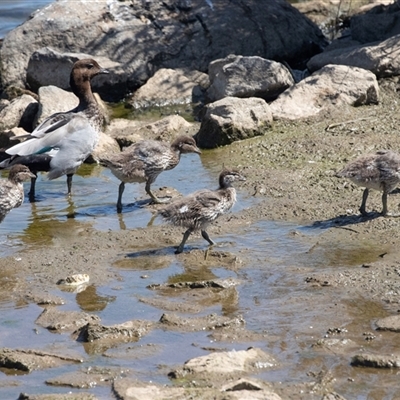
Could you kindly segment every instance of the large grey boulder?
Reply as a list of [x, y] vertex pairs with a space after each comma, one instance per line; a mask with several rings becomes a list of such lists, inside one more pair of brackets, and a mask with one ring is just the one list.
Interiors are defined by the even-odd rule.
[[11, 101], [8, 105], [1, 109], [0, 114], [0, 132], [3, 132], [15, 127], [22, 127], [26, 130], [31, 131], [34, 117], [38, 109], [38, 102], [30, 95], [25, 94], [19, 97], [18, 97]]
[[41, 87], [38, 92], [39, 100], [39, 105], [38, 112], [35, 119], [34, 127], [43, 121], [51, 115], [58, 112], [66, 112], [71, 110], [78, 106], [79, 100], [72, 92], [68, 92], [56, 86], [49, 85]]
[[202, 92], [202, 86], [208, 85], [208, 77], [206, 74], [196, 71], [187, 72], [180, 69], [170, 69], [162, 68], [155, 73], [148, 81], [135, 92], [129, 102], [135, 108], [158, 107], [171, 105], [196, 103], [203, 97]]
[[400, 10], [398, 1], [394, 1], [389, 5], [377, 5], [367, 12], [354, 15], [351, 19], [350, 23], [351, 35], [353, 39], [358, 41], [361, 43], [367, 43], [384, 40], [396, 35], [400, 35]]
[[102, 68], [108, 69], [110, 73], [106, 75], [100, 75], [94, 78], [91, 82], [92, 89], [97, 92], [110, 99], [115, 99], [120, 97], [120, 93], [124, 93], [127, 85], [127, 77], [122, 67], [119, 63], [112, 61], [107, 57], [90, 55], [85, 53], [70, 53], [72, 52], [61, 53], [49, 47], [44, 47], [32, 53], [29, 59], [26, 74], [26, 84], [32, 91], [37, 92], [40, 87], [45, 86], [56, 86], [65, 90], [69, 90], [70, 73], [73, 65], [77, 60], [87, 58], [95, 58]]
[[203, 117], [199, 132], [195, 136], [196, 141], [200, 148], [212, 148], [229, 144], [235, 141], [245, 139], [264, 134], [271, 127], [272, 119], [272, 114], [268, 105], [263, 99], [253, 97], [244, 99], [233, 97], [227, 97], [210, 104], [205, 107], [205, 113]]
[[400, 75], [400, 34], [380, 42], [377, 42], [366, 45], [359, 45], [327, 51], [312, 57], [307, 64], [309, 71], [315, 71], [328, 64], [338, 64], [359, 67], [371, 71], [379, 78]]
[[369, 71], [356, 67], [340, 65], [327, 65], [307, 78], [288, 89], [269, 105], [275, 119], [287, 119], [291, 120], [302, 118], [315, 116], [322, 110], [332, 106], [337, 107], [345, 104], [356, 106], [371, 104], [377, 104], [379, 101], [379, 87], [375, 75]]
[[205, 72], [212, 60], [225, 57], [229, 54], [238, 54], [246, 56], [258, 55], [266, 59], [285, 60], [292, 65], [302, 63], [325, 47], [326, 41], [319, 28], [285, 0], [231, 0], [228, 8], [225, 2], [192, 0], [184, 7], [174, 0], [133, 2], [112, 0], [85, 1], [77, 4], [75, 0], [54, 1], [40, 12], [35, 13], [29, 20], [6, 35], [1, 50], [1, 74], [3, 86], [15, 85], [23, 87], [26, 82], [26, 71], [31, 54], [47, 46], [60, 53], [70, 52], [90, 54], [97, 57], [106, 57], [122, 65], [127, 78], [126, 91], [137, 89], [161, 68], [186, 68]]
[[229, 55], [228, 57], [210, 62], [209, 69], [210, 86], [207, 91], [207, 95], [210, 101], [216, 101], [228, 96], [235, 97], [260, 97], [269, 100], [273, 99], [287, 88], [295, 83], [291, 74], [287, 68], [280, 63], [262, 58], [257, 56], [246, 57], [233, 55]]

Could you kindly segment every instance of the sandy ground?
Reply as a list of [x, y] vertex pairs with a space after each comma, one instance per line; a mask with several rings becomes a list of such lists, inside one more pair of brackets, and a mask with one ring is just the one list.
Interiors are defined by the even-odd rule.
[[[400, 289], [398, 269], [400, 261], [400, 220], [396, 218], [383, 218], [376, 212], [381, 210], [381, 195], [375, 191], [371, 193], [367, 203], [368, 217], [361, 217], [358, 211], [361, 201], [362, 189], [334, 176], [335, 172], [355, 157], [380, 149], [399, 150], [398, 127], [399, 112], [398, 95], [399, 86], [396, 80], [381, 82], [381, 102], [378, 106], [350, 107], [325, 111], [314, 119], [293, 122], [275, 122], [273, 128], [262, 137], [238, 143], [213, 151], [213, 155], [226, 165], [233, 165], [239, 168], [248, 179], [239, 188], [259, 201], [252, 207], [223, 217], [209, 229], [210, 236], [241, 231], [245, 227], [258, 220], [280, 220], [321, 227], [317, 243], [314, 238], [303, 238], [310, 244], [310, 251], [317, 251], [333, 242], [346, 244], [363, 241], [365, 252], [370, 250], [375, 261], [363, 266], [363, 254], [352, 255], [360, 267], [349, 271], [315, 272], [305, 271], [304, 279], [311, 288], [337, 287], [342, 288], [347, 297], [370, 299], [381, 303], [389, 314], [397, 312]], [[119, 255], [137, 249], [152, 248], [156, 242], [159, 247], [177, 245], [181, 239], [182, 231], [164, 224], [130, 231], [129, 236], [123, 231], [93, 232], [91, 228], [75, 231], [71, 222], [71, 231], [63, 234], [61, 239], [54, 238], [53, 245], [24, 251], [17, 260], [12, 256], [2, 260], [3, 265], [17, 270], [20, 278], [13, 289], [16, 298], [27, 293], [47, 293], [51, 284], [60, 278], [60, 272], [53, 266], [64, 265], [63, 276], [74, 272], [73, 265], [85, 265], [85, 272], [91, 275], [93, 284], [101, 284], [117, 277], [118, 273], [109, 268]], [[399, 196], [393, 193], [388, 199], [389, 211], [399, 212]], [[334, 303], [333, 292], [321, 289], [321, 303]], [[365, 315], [365, 323], [352, 333], [358, 337], [364, 333], [365, 326], [369, 324], [369, 315]], [[288, 389], [280, 393], [283, 398], [298, 398]], [[190, 251], [177, 256], [184, 260], [195, 256]], [[25, 281], [24, 276], [36, 276], [37, 280]], [[337, 316], [337, 321], [342, 320], [341, 316]]]

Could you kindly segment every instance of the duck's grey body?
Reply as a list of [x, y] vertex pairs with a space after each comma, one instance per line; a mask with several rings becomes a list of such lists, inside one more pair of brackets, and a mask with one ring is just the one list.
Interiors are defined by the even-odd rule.
[[200, 230], [203, 237], [206, 240], [212, 245], [214, 244], [206, 231], [207, 226], [221, 215], [227, 212], [232, 208], [236, 201], [236, 191], [232, 184], [235, 180], [246, 180], [241, 174], [235, 170], [226, 170], [222, 171], [219, 177], [219, 188], [216, 190], [202, 189], [175, 201], [160, 211], [160, 215], [167, 221], [175, 225], [187, 228], [182, 240], [175, 253], [181, 253], [187, 240], [191, 233]]
[[347, 178], [357, 185], [365, 188], [363, 195], [362, 203], [360, 207], [360, 211], [364, 216], [366, 213], [366, 202], [370, 189], [372, 189], [383, 192], [382, 197], [382, 205], [383, 203], [382, 215], [387, 215], [388, 211], [387, 204], [387, 195], [395, 189], [400, 182], [400, 155], [390, 150], [382, 150], [372, 154], [363, 156], [351, 162], [342, 170], [337, 173], [336, 176]]
[[0, 180], [0, 222], [2, 222], [6, 215], [14, 208], [20, 207], [23, 202], [24, 198], [24, 191], [22, 182], [34, 176], [30, 171], [28, 167], [21, 165], [14, 165], [10, 170], [9, 174], [8, 179], [4, 179]]
[[[94, 76], [109, 72], [100, 67], [95, 60], [86, 59], [75, 62], [71, 72], [70, 84], [74, 93], [79, 99], [79, 103], [76, 108], [67, 112], [62, 112], [51, 115], [30, 134], [25, 136], [26, 140], [6, 150], [12, 157], [2, 162], [0, 166], [5, 168], [17, 163], [30, 166], [35, 174], [39, 171], [47, 171], [49, 179], [54, 179], [67, 174], [68, 193], [71, 193], [72, 176], [83, 162], [91, 153], [97, 144], [104, 120], [104, 116], [97, 103], [91, 90], [90, 81]], [[34, 195], [35, 178], [32, 182], [30, 194]]]
[[155, 203], [162, 203], [164, 202], [152, 193], [151, 186], [161, 172], [175, 168], [179, 163], [181, 154], [188, 153], [201, 153], [198, 148], [194, 139], [188, 136], [180, 136], [170, 143], [153, 140], [144, 140], [130, 146], [120, 153], [102, 157], [99, 162], [108, 168], [121, 181], [117, 205], [118, 212], [122, 211], [122, 194], [126, 183], [142, 182], [146, 182], [146, 191]]

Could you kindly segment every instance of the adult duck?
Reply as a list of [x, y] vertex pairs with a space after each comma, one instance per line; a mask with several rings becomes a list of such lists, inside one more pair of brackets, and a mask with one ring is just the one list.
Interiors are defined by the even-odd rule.
[[70, 76], [70, 85], [73, 92], [79, 99], [79, 103], [77, 107], [67, 112], [55, 113], [46, 119], [31, 133], [19, 138], [26, 138], [26, 140], [5, 150], [11, 157], [0, 163], [0, 167], [7, 168], [16, 164], [22, 164], [29, 167], [35, 176], [31, 181], [30, 197], [33, 198], [35, 194], [35, 181], [39, 171], [48, 172], [48, 179], [54, 179], [67, 174], [68, 195], [71, 195], [72, 183], [72, 177], [78, 168], [92, 152], [98, 142], [100, 133], [104, 122], [104, 116], [92, 92], [90, 82], [96, 75], [109, 73], [106, 69], [101, 68], [94, 59], [83, 59], [74, 63]]

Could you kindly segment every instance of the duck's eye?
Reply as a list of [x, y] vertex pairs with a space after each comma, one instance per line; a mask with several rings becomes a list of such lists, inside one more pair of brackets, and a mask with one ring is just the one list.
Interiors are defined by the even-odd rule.
[[92, 69], [94, 66], [94, 64], [87, 64], [87, 68], [90, 69]]

